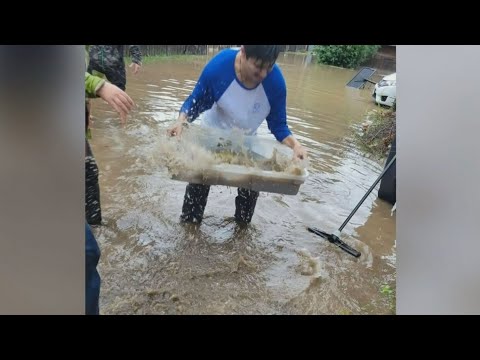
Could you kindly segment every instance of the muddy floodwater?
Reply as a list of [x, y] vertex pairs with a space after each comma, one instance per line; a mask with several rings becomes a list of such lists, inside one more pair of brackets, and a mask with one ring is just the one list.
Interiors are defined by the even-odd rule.
[[[341, 239], [363, 254], [357, 259], [327, 241], [307, 231], [309, 225], [331, 233], [340, 226], [381, 172], [384, 164], [365, 156], [352, 142], [352, 129], [362, 123], [367, 112], [375, 107], [369, 89], [357, 90], [344, 86], [357, 71], [309, 63], [305, 55], [281, 54], [278, 62], [286, 79], [288, 124], [299, 141], [307, 148], [309, 155], [309, 175], [296, 196], [260, 192], [252, 223], [244, 228], [234, 221], [236, 187], [212, 186], [206, 207], [204, 220], [200, 226], [181, 224], [179, 220], [186, 186], [185, 182], [172, 180], [166, 167], [156, 160], [167, 127], [176, 119], [180, 107], [193, 88], [203, 67], [212, 55], [146, 63], [137, 76], [127, 75], [127, 91], [137, 105], [123, 128], [117, 116], [101, 99], [93, 100], [92, 148], [100, 170], [101, 199], [104, 225], [93, 229], [103, 253], [98, 267], [102, 278], [100, 314], [392, 314], [395, 310], [391, 291], [396, 286], [395, 214], [391, 215], [391, 205], [377, 198], [377, 186], [341, 233]], [[270, 134], [264, 123], [258, 131], [261, 136]]]

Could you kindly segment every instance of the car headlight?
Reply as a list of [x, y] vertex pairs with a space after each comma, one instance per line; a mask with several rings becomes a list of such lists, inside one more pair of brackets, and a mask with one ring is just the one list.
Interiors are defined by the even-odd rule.
[[390, 86], [394, 86], [396, 85], [396, 81], [392, 80], [382, 80], [378, 83], [378, 87]]

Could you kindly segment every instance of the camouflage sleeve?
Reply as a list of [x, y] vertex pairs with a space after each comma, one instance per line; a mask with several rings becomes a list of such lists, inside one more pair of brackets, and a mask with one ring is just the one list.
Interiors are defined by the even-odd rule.
[[133, 62], [138, 64], [141, 65], [142, 61], [142, 54], [138, 45], [130, 45], [129, 48], [129, 52]]
[[105, 80], [96, 76], [91, 75], [87, 72], [85, 72], [85, 93], [86, 97], [91, 98], [97, 97], [96, 93], [105, 82]]

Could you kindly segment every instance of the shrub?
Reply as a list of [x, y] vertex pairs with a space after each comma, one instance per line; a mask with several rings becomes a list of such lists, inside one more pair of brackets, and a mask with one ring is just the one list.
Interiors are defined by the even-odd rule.
[[374, 56], [380, 47], [380, 45], [318, 45], [314, 47], [313, 51], [316, 56], [318, 62], [321, 63], [347, 68], [354, 68], [365, 62], [367, 60]]

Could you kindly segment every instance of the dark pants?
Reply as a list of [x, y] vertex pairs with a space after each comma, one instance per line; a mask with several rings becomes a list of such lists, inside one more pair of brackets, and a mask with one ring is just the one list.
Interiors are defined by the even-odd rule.
[[[378, 197], [388, 202], [392, 205], [396, 203], [396, 163], [393, 163], [388, 171], [384, 175], [381, 181], [378, 193]], [[389, 155], [386, 161], [385, 166], [387, 165], [396, 154], [396, 136], [390, 150]]]
[[86, 286], [85, 291], [85, 309], [86, 315], [99, 315], [99, 297], [101, 280], [97, 268], [101, 253], [97, 242], [88, 224], [85, 224], [86, 246], [85, 286]]
[[126, 72], [124, 64], [120, 64], [115, 66], [109, 67], [105, 66], [101, 66], [90, 61], [87, 71], [92, 75], [93, 70], [97, 71], [105, 75], [108, 81], [121, 89], [125, 92], [126, 86]]
[[100, 202], [100, 192], [98, 180], [98, 167], [87, 139], [86, 141], [85, 174], [85, 195], [86, 193], [85, 206], [86, 219], [89, 225], [97, 225], [101, 224], [102, 218]]
[[[203, 218], [205, 208], [207, 201], [210, 188], [210, 185], [194, 184], [187, 184], [182, 211], [181, 220], [185, 222], [189, 222], [200, 223]], [[235, 214], [236, 220], [245, 223], [250, 223], [252, 219], [256, 204], [259, 192], [252, 190], [242, 188], [238, 188], [238, 195], [235, 200], [236, 209]]]

